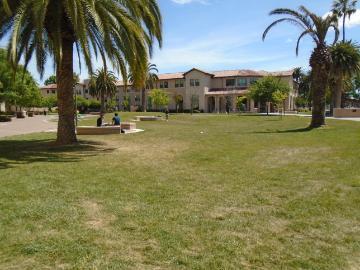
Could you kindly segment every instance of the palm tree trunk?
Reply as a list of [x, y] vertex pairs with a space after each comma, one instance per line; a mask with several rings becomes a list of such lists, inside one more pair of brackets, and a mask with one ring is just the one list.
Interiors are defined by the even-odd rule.
[[341, 108], [342, 99], [343, 85], [343, 81], [342, 76], [338, 81], [336, 86], [334, 98], [335, 104], [334, 102], [334, 107], [337, 108]]
[[310, 59], [310, 65], [312, 68], [312, 80], [311, 85], [313, 109], [312, 110], [312, 120], [309, 128], [316, 128], [325, 125], [326, 94], [326, 90], [328, 86], [329, 76], [329, 71], [331, 63], [331, 56], [326, 45], [324, 43], [318, 45], [313, 52]]
[[146, 90], [144, 87], [142, 90], [142, 111], [145, 112], [146, 112], [146, 99], [145, 101], [146, 97]]
[[313, 70], [313, 76], [314, 80], [312, 84], [313, 101], [312, 107], [313, 105], [312, 114], [312, 120], [310, 126], [312, 128], [316, 128], [325, 125], [325, 113], [326, 99], [325, 95], [327, 84], [328, 78], [327, 71], [325, 70], [320, 70], [317, 68]]
[[58, 103], [58, 111], [59, 117], [57, 135], [57, 144], [62, 145], [72, 144], [78, 141], [77, 140], [75, 131], [74, 112], [73, 81], [73, 42], [71, 38], [64, 37], [62, 40], [62, 52], [63, 54], [61, 63], [58, 64], [57, 71], [57, 77], [58, 89], [57, 93]]
[[346, 20], [346, 16], [344, 13], [343, 20], [343, 42], [345, 42], [345, 30], [346, 32], [345, 28]]
[[100, 115], [104, 115], [105, 113], [105, 95], [103, 89], [101, 91], [100, 98], [101, 102]]

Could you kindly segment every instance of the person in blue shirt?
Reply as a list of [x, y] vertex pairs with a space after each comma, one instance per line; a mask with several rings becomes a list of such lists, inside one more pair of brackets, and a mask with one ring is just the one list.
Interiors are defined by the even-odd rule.
[[119, 126], [121, 122], [121, 119], [119, 115], [117, 114], [119, 113], [115, 113], [115, 115], [112, 119], [112, 125]]

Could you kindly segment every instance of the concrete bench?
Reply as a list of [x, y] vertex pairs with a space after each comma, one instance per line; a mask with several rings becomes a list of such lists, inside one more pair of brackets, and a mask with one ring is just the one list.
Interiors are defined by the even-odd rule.
[[334, 108], [334, 110], [333, 114], [335, 118], [347, 118], [360, 117], [360, 108]]
[[77, 127], [77, 134], [80, 135], [103, 135], [116, 134], [120, 134], [122, 129], [123, 130], [135, 130], [136, 128], [136, 123], [124, 122], [119, 126], [104, 126], [100, 127], [88, 126], [81, 126]]
[[135, 117], [136, 121], [157, 121], [162, 120], [162, 117], [160, 116], [137, 116]]

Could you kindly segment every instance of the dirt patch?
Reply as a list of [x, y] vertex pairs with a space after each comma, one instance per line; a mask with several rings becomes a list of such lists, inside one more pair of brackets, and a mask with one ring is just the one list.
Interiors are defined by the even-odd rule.
[[94, 201], [85, 201], [81, 203], [84, 209], [87, 217], [86, 224], [89, 228], [96, 229], [94, 230], [108, 229], [109, 226], [111, 222], [115, 220], [115, 216], [110, 214], [106, 213], [101, 205]]

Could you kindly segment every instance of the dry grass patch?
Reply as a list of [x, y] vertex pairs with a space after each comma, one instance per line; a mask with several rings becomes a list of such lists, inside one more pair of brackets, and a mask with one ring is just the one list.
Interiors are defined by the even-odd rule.
[[85, 211], [87, 219], [85, 223], [89, 228], [97, 230], [105, 230], [109, 229], [110, 223], [114, 221], [116, 219], [114, 215], [109, 214], [104, 211], [102, 206], [96, 202], [87, 200], [82, 202], [82, 206]]
[[254, 158], [254, 162], [265, 168], [279, 168], [287, 165], [294, 164], [310, 164], [316, 162], [322, 161], [324, 158], [324, 156], [329, 156], [332, 151], [332, 147], [320, 147], [316, 148], [308, 147], [281, 147], [277, 149], [272, 149], [260, 150]]

